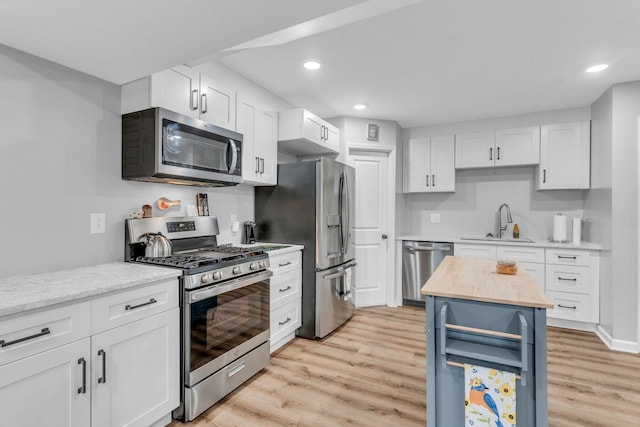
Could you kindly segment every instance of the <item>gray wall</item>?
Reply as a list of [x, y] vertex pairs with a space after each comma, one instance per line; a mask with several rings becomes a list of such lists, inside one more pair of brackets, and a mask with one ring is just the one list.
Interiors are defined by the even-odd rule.
[[[521, 237], [529, 237], [535, 240], [548, 240], [552, 233], [553, 214], [561, 212], [570, 217], [582, 217], [584, 195], [582, 190], [535, 191], [534, 167], [517, 167], [462, 170], [456, 170], [456, 193], [424, 193], [403, 195], [404, 201], [397, 203], [397, 220], [404, 228], [397, 231], [399, 235], [419, 234], [439, 238], [483, 235], [490, 232], [494, 233], [497, 208], [504, 202], [509, 203], [514, 221], [519, 225]], [[403, 137], [405, 142], [410, 138], [509, 128], [584, 120], [590, 119], [590, 108], [553, 111], [417, 128], [404, 129]], [[441, 223], [430, 223], [430, 213], [440, 213]], [[585, 227], [584, 241], [589, 239], [589, 227]]]
[[[0, 260], [0, 277], [51, 271], [123, 260], [123, 220], [144, 204], [153, 204], [162, 196], [193, 204], [197, 192], [207, 192], [212, 213], [218, 216], [221, 230], [220, 242], [240, 242], [240, 233], [231, 233], [230, 215], [236, 214], [239, 221], [252, 220], [254, 213], [253, 187], [247, 186], [203, 190], [191, 187], [125, 181], [121, 180], [120, 90], [118, 86], [25, 53], [0, 45], [0, 115], [3, 125], [3, 133], [0, 139], [0, 186], [2, 237]], [[89, 217], [92, 212], [106, 212], [106, 234], [89, 234]], [[154, 215], [178, 216], [185, 213], [185, 208], [171, 208], [163, 213], [154, 207]], [[275, 97], [263, 91], [265, 103], [271, 100], [275, 109], [281, 105]], [[234, 83], [244, 83], [236, 79]]]
[[[603, 241], [606, 246], [601, 273], [601, 309], [602, 327], [613, 339], [634, 342], [638, 340], [638, 230], [638, 118], [640, 114], [640, 81], [615, 85], [601, 96], [592, 106], [594, 134], [592, 138], [592, 175], [596, 186], [586, 194], [585, 209], [588, 214], [603, 219], [594, 231]], [[610, 223], [605, 219], [610, 215]]]

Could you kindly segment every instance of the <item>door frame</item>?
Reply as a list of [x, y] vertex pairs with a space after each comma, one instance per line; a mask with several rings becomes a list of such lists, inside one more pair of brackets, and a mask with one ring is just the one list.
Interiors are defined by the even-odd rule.
[[347, 142], [347, 152], [346, 161], [348, 165], [353, 166], [351, 154], [361, 154], [369, 152], [384, 153], [388, 153], [389, 164], [388, 173], [389, 202], [387, 207], [388, 229], [388, 247], [390, 263], [386, 279], [387, 286], [386, 293], [386, 305], [392, 307], [397, 307], [397, 286], [395, 285], [396, 269], [396, 259], [395, 252], [396, 248], [395, 239], [395, 209], [396, 205], [395, 201], [396, 197], [396, 146], [384, 144], [371, 144], [351, 143]]

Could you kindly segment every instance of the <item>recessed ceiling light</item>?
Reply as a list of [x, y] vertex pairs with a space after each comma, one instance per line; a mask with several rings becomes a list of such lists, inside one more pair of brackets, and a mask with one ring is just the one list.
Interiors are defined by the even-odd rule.
[[369, 106], [366, 104], [357, 104], [353, 106], [354, 109], [359, 110], [363, 110], [367, 108]]
[[318, 62], [314, 60], [308, 60], [303, 64], [306, 69], [311, 70], [318, 70], [321, 66], [322, 65]]
[[606, 64], [598, 64], [600, 65], [596, 65], [589, 67], [586, 71], [586, 72], [593, 73], [602, 71], [608, 68], [608, 65]]

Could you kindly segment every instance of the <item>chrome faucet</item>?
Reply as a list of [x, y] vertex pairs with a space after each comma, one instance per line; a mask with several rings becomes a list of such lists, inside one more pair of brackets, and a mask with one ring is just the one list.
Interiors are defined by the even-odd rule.
[[[497, 233], [496, 233], [498, 238], [502, 238], [503, 233], [507, 228], [509, 223], [513, 223], [513, 222], [509, 206], [505, 203], [504, 203], [499, 207], [498, 212], [498, 222]], [[503, 227], [502, 222], [502, 209], [506, 207], [506, 221], [507, 221]]]

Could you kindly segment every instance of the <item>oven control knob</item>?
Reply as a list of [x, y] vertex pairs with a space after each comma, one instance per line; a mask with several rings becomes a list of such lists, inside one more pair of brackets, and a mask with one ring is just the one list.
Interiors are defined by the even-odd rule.
[[259, 267], [258, 263], [251, 263], [249, 268], [251, 269], [249, 270], [255, 270], [259, 268]]
[[259, 261], [258, 263], [258, 267], [261, 268], [265, 268], [266, 266], [266, 265], [265, 261]]
[[203, 274], [201, 277], [201, 281], [202, 283], [206, 283], [210, 281], [211, 281], [211, 274]]
[[219, 280], [223, 278], [222, 272], [218, 271], [215, 271], [212, 276], [214, 280]]
[[236, 275], [240, 274], [241, 272], [241, 268], [238, 266], [237, 266], [233, 268], [232, 273]]

